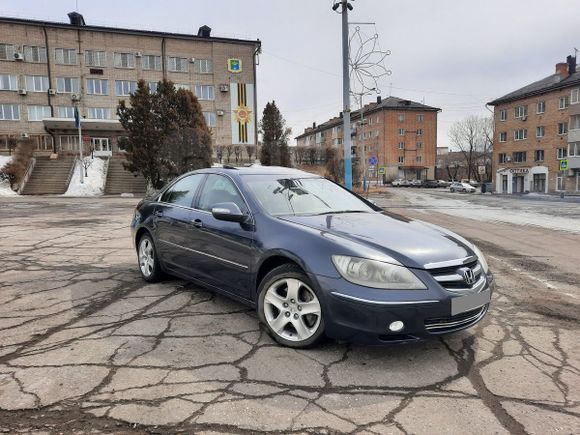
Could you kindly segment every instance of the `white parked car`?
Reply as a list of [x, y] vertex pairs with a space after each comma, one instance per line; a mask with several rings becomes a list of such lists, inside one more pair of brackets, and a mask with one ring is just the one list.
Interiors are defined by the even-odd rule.
[[410, 185], [409, 181], [404, 179], [396, 179], [390, 183], [394, 187], [405, 187]]
[[467, 183], [457, 182], [453, 182], [450, 186], [450, 192], [476, 193], [476, 188]]

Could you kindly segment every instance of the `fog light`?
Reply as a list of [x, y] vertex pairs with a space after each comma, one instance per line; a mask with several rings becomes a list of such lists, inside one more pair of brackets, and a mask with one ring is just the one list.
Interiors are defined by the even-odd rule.
[[389, 330], [393, 332], [398, 332], [404, 329], [404, 323], [401, 321], [393, 321], [389, 326]]

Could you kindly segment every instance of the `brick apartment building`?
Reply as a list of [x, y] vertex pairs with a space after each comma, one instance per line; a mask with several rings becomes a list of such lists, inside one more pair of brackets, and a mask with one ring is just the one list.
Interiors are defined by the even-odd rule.
[[[369, 168], [369, 159], [374, 156], [379, 163], [369, 170], [376, 170], [381, 167], [385, 167], [385, 179], [390, 180], [397, 178], [416, 179], [433, 179], [435, 170], [437, 146], [437, 114], [441, 109], [425, 105], [420, 103], [391, 96], [384, 99], [378, 96], [376, 102], [371, 103], [351, 113], [353, 156], [366, 160], [366, 167]], [[327, 147], [334, 147], [342, 151], [342, 114], [321, 124], [306, 128], [302, 134], [296, 137], [298, 147], [315, 147], [323, 150]]]
[[211, 36], [211, 28], [201, 26], [197, 34], [192, 35], [86, 25], [83, 16], [77, 13], [69, 13], [70, 23], [48, 22], [0, 17], [0, 153], [7, 150], [9, 138], [30, 137], [36, 144], [37, 154], [70, 153], [78, 151], [78, 136], [74, 124], [74, 106], [78, 105], [82, 119], [82, 142], [100, 156], [123, 155], [117, 146], [117, 138], [124, 133], [116, 116], [116, 108], [120, 99], [128, 100], [139, 79], [145, 80], [153, 90], [163, 78], [173, 81], [178, 86], [189, 89], [199, 98], [207, 123], [212, 129], [214, 145], [255, 145], [257, 141], [256, 102], [256, 67], [260, 41], [232, 39]]
[[566, 63], [558, 63], [554, 74], [490, 102], [494, 107], [495, 130], [493, 152], [493, 170], [495, 174], [495, 191], [501, 193], [541, 192], [580, 192], [580, 73], [576, 71], [576, 57], [568, 56]]

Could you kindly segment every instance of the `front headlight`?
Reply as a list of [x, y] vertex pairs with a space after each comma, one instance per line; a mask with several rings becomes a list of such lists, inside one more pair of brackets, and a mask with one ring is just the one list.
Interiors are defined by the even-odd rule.
[[476, 246], [472, 244], [472, 249], [473, 249], [485, 273], [487, 274], [489, 270], [489, 267], [487, 262], [483, 254], [480, 249]]
[[427, 288], [410, 270], [405, 267], [368, 259], [338, 255], [333, 255], [332, 260], [336, 268], [342, 277], [348, 281], [367, 287], [386, 289], [397, 289], [422, 290]]

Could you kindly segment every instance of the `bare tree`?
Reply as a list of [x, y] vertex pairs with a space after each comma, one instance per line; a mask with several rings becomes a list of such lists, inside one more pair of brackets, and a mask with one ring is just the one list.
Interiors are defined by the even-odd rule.
[[251, 163], [253, 159], [252, 158], [256, 153], [256, 146], [254, 145], [247, 145], [245, 149], [248, 157], [248, 162]]
[[229, 164], [231, 157], [231, 156], [234, 150], [234, 145], [230, 144], [225, 146], [226, 155], [226, 159]]
[[[462, 153], [467, 167], [467, 176], [470, 181], [474, 175], [479, 181], [480, 177], [475, 167], [482, 154], [485, 154], [486, 150], [490, 148], [488, 145], [489, 123], [489, 118], [482, 117], [477, 115], [472, 115], [460, 121], [455, 122], [451, 127], [448, 134], [452, 145]], [[493, 129], [490, 134], [493, 135]]]
[[236, 164], [238, 164], [242, 155], [242, 148], [240, 145], [236, 145], [235, 147], [234, 145], [234, 152]]
[[296, 162], [298, 165], [302, 165], [304, 163], [307, 153], [307, 148], [304, 146], [296, 146], [294, 149], [294, 153]]

